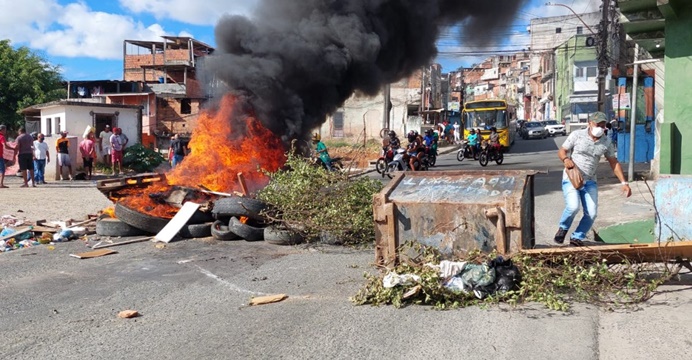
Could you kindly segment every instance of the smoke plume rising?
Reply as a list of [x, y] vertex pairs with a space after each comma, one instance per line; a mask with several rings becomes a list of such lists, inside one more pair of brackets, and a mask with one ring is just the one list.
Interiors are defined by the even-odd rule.
[[470, 34], [477, 38], [473, 45], [484, 44], [484, 35], [496, 29], [510, 25], [514, 14], [526, 0], [261, 0], [252, 19], [240, 16], [224, 16], [215, 29], [218, 51], [207, 60], [208, 68], [235, 93], [246, 99], [264, 125], [285, 140], [305, 137], [339, 107], [356, 91], [375, 96], [384, 84], [398, 81], [431, 62], [437, 54], [435, 42], [442, 28], [463, 21], [466, 37]]

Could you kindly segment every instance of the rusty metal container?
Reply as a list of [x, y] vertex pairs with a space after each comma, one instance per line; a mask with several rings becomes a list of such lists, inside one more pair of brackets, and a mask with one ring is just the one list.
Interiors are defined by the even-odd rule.
[[533, 247], [535, 243], [534, 208], [534, 181], [535, 171], [513, 171], [455, 171], [433, 172], [404, 172], [397, 174], [382, 191], [374, 196], [373, 202], [376, 227], [376, 260], [379, 265], [391, 265], [397, 261], [397, 253], [399, 246], [409, 241], [414, 241], [437, 248], [444, 254], [450, 256], [476, 249], [489, 252], [495, 249], [501, 254], [509, 254]]

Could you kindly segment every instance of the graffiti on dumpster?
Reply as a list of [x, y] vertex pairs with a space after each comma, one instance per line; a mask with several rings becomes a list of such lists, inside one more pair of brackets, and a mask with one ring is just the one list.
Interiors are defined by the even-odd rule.
[[419, 177], [411, 176], [404, 179], [397, 187], [390, 196], [391, 200], [397, 202], [435, 202], [464, 203], [494, 202], [501, 201], [517, 190], [521, 191], [526, 180], [512, 176], [492, 175], [494, 176], [461, 176]]

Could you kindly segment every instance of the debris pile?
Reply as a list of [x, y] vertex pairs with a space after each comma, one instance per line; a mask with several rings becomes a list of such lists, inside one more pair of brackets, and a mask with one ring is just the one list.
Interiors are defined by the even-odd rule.
[[90, 215], [87, 220], [79, 222], [74, 222], [74, 220], [46, 222], [46, 220], [39, 220], [35, 222], [28, 222], [10, 215], [5, 215], [0, 218], [0, 223], [2, 226], [0, 233], [0, 252], [5, 252], [25, 248], [43, 245], [53, 245], [58, 242], [64, 242], [79, 239], [87, 241], [87, 235], [95, 233], [94, 224], [97, 219], [97, 215]]

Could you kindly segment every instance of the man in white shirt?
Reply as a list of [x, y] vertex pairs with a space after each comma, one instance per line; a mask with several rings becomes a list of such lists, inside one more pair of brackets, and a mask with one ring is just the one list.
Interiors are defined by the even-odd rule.
[[100, 133], [98, 142], [99, 146], [99, 150], [101, 155], [103, 159], [104, 164], [109, 165], [111, 164], [111, 153], [112, 149], [110, 139], [113, 134], [111, 131], [110, 125], [105, 125], [105, 129]]
[[34, 184], [46, 184], [44, 174], [45, 176], [45, 169], [46, 163], [50, 162], [49, 148], [47, 143], [44, 141], [45, 137], [43, 133], [39, 133], [37, 137], [33, 144], [34, 179]]

